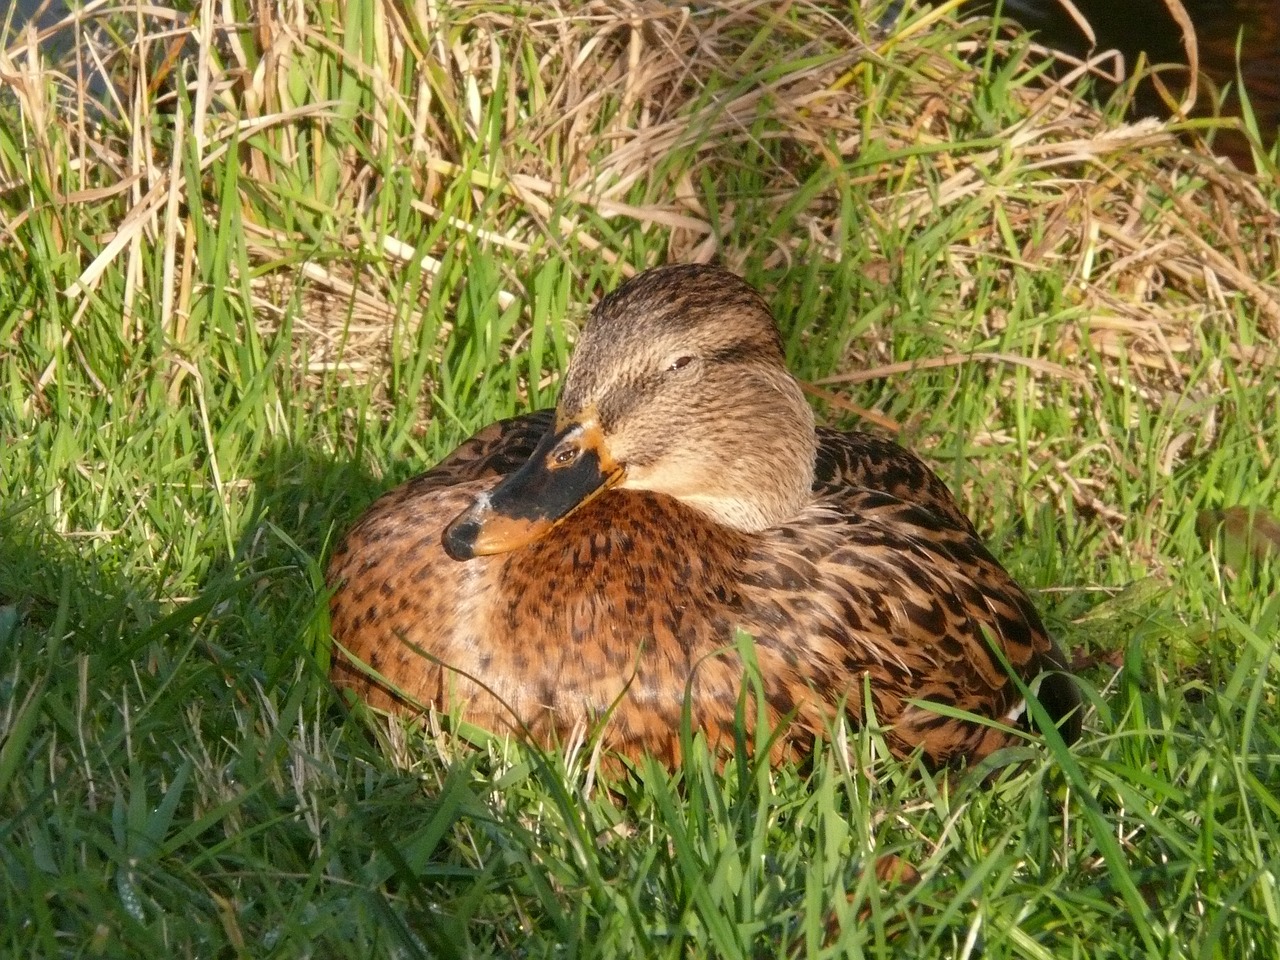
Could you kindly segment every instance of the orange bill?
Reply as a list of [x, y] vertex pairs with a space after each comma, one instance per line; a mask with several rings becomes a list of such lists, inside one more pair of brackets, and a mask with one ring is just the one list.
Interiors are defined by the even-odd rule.
[[545, 536], [555, 525], [591, 499], [620, 482], [625, 472], [608, 454], [599, 422], [591, 411], [581, 417], [553, 427], [540, 442], [528, 461], [489, 492], [478, 497], [471, 507], [454, 519], [444, 530], [443, 543], [446, 552], [457, 561], [516, 550]]

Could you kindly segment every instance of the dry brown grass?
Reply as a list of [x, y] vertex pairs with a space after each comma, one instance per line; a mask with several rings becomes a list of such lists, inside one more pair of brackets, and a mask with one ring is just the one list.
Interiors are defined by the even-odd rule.
[[[782, 214], [814, 168], [829, 167], [833, 187], [803, 200], [794, 236], [765, 258], [774, 267], [803, 251], [840, 260], [837, 188], [852, 181], [877, 196], [876, 215], [901, 228], [974, 197], [997, 207], [1020, 244], [1022, 265], [1070, 275], [1090, 313], [1064, 341], [1065, 357], [1086, 339], [1106, 355], [1129, 350], [1138, 367], [1177, 376], [1180, 355], [1194, 348], [1187, 324], [1213, 322], [1233, 297], [1248, 301], [1271, 339], [1280, 334], [1280, 299], [1274, 277], [1280, 240], [1275, 209], [1253, 180], [1152, 122], [1124, 125], [1106, 121], [1071, 92], [1072, 79], [1009, 87], [1013, 122], [975, 138], [972, 107], [986, 35], [932, 14], [888, 35], [817, 3], [773, 4], [724, 0], [690, 9], [646, 2], [545, 4], [518, 17], [485, 1], [388, 7], [373, 25], [369, 62], [345, 61], [368, 85], [373, 111], [359, 119], [370, 156], [385, 150], [412, 170], [422, 217], [438, 217], [450, 184], [465, 177], [477, 208], [449, 229], [520, 254], [576, 242], [607, 260], [627, 257], [593, 228], [595, 219], [632, 219], [664, 234], [669, 259], [742, 258], [741, 250], [722, 249], [694, 176], [729, 179], [749, 141], [773, 143], [751, 214]], [[147, 120], [124, 101], [143, 84], [161, 106], [167, 83], [180, 72], [194, 85], [196, 105], [187, 136], [198, 140], [205, 165], [236, 136], [262, 131], [262, 139], [242, 147], [246, 172], [268, 183], [280, 161], [264, 148], [296, 153], [299, 131], [313, 124], [326, 134], [342, 104], [290, 88], [302, 60], [340, 50], [339, 26], [293, 8], [259, 2], [251, 25], [235, 25], [215, 6], [188, 21], [152, 7], [136, 7], [140, 32], [126, 45], [104, 50], [85, 27], [109, 8], [91, 3], [76, 21], [11, 44], [0, 63], [5, 82], [27, 109], [35, 133], [61, 124], [83, 165], [97, 167], [59, 198], [66, 203], [104, 204], [115, 190], [130, 197], [112, 255], [184, 201], [185, 180], [171, 167], [144, 123], [134, 142], [96, 138], [86, 81], [55, 75], [32, 53], [56, 31], [79, 31], [81, 61], [99, 61], [119, 80], [99, 107], [105, 114]], [[357, 211], [376, 187], [377, 167], [349, 150], [340, 159], [334, 195], [340, 211]], [[955, 241], [954, 264], [961, 271], [1010, 255], [995, 216]], [[355, 301], [356, 313], [376, 324], [387, 314], [369, 287], [314, 269], [311, 280]], [[743, 197], [718, 196], [719, 234], [728, 233]], [[264, 258], [297, 241], [259, 224]], [[33, 147], [58, 183], [60, 164], [46, 133]], [[869, 140], [898, 157], [877, 166], [859, 166]], [[350, 234], [333, 239], [348, 249], [368, 247], [353, 217]], [[385, 244], [375, 255], [402, 260], [414, 247]], [[917, 42], [930, 28], [951, 34], [948, 44]], [[1259, 350], [1242, 345], [1237, 360], [1254, 363]], [[1019, 50], [1029, 70], [1039, 52]], [[473, 169], [479, 143], [487, 170]]]

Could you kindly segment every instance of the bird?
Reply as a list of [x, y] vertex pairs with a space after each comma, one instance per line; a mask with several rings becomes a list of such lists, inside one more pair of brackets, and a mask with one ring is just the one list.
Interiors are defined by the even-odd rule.
[[[328, 565], [333, 682], [378, 710], [414, 716], [428, 710], [551, 748], [588, 733], [619, 759], [681, 763], [683, 722], [721, 756], [762, 717], [771, 728], [770, 763], [802, 758], [842, 720], [857, 731], [873, 720], [892, 754], [937, 768], [973, 765], [1036, 728], [1023, 695], [1029, 684], [1066, 742], [1080, 736], [1081, 695], [1064, 657], [1028, 596], [992, 555], [944, 482], [915, 453], [874, 434], [818, 426], [797, 380], [788, 370], [776, 319], [758, 290], [719, 266], [679, 264], [642, 271], [597, 302], [575, 344], [555, 407], [491, 423], [434, 467], [376, 499], [335, 549]], [[741, 710], [746, 648], [754, 655], [761, 705]]]

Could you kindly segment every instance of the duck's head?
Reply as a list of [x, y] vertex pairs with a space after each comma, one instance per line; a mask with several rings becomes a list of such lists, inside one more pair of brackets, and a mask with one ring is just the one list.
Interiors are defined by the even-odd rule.
[[717, 267], [689, 265], [654, 269], [631, 280], [598, 303], [577, 343], [563, 385], [554, 425], [526, 463], [449, 524], [442, 539], [449, 554], [459, 560], [514, 550], [540, 538], [579, 507], [610, 488], [668, 494], [722, 524], [743, 531], [761, 531], [795, 516], [811, 496], [816, 445], [813, 416], [795, 379], [788, 373], [774, 317], [760, 295], [740, 278]]

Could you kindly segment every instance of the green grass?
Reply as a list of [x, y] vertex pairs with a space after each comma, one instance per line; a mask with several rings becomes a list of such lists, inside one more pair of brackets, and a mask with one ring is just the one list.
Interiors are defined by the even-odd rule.
[[[1200, 511], [1244, 504], [1280, 513], [1280, 388], [1276, 182], [1237, 175], [1158, 130], [1128, 130], [1040, 78], [1043, 65], [1018, 42], [989, 45], [992, 29], [915, 11], [883, 38], [873, 9], [715, 5], [689, 19], [655, 17], [643, 28], [491, 3], [443, 4], [439, 23], [353, 1], [318, 5], [305, 25], [262, 2], [236, 15], [278, 25], [270, 57], [259, 34], [197, 19], [166, 74], [170, 24], [138, 12], [80, 37], [107, 61], [117, 93], [35, 63], [9, 35], [0, 116], [0, 953], [15, 956], [497, 956], [1280, 957], [1280, 589], [1266, 564], [1232, 570], [1195, 533]], [[589, 759], [381, 724], [348, 712], [327, 685], [326, 549], [379, 491], [425, 468], [490, 419], [550, 404], [585, 307], [632, 268], [688, 256], [708, 239], [776, 305], [794, 371], [821, 388], [823, 421], [859, 425], [841, 403], [871, 408], [940, 469], [1067, 647], [1096, 662], [1082, 673], [1092, 706], [1082, 744], [1029, 746], [999, 768], [940, 780], [886, 757], [871, 732], [846, 735], [800, 769], [763, 770], [743, 753], [722, 772], [698, 750], [674, 773], [647, 766], [604, 786], [588, 776]], [[919, 882], [883, 884], [870, 867], [891, 853], [919, 870]], [[76, 284], [120, 230], [123, 244], [82, 292]], [[206, 29], [208, 73], [196, 53]]]

